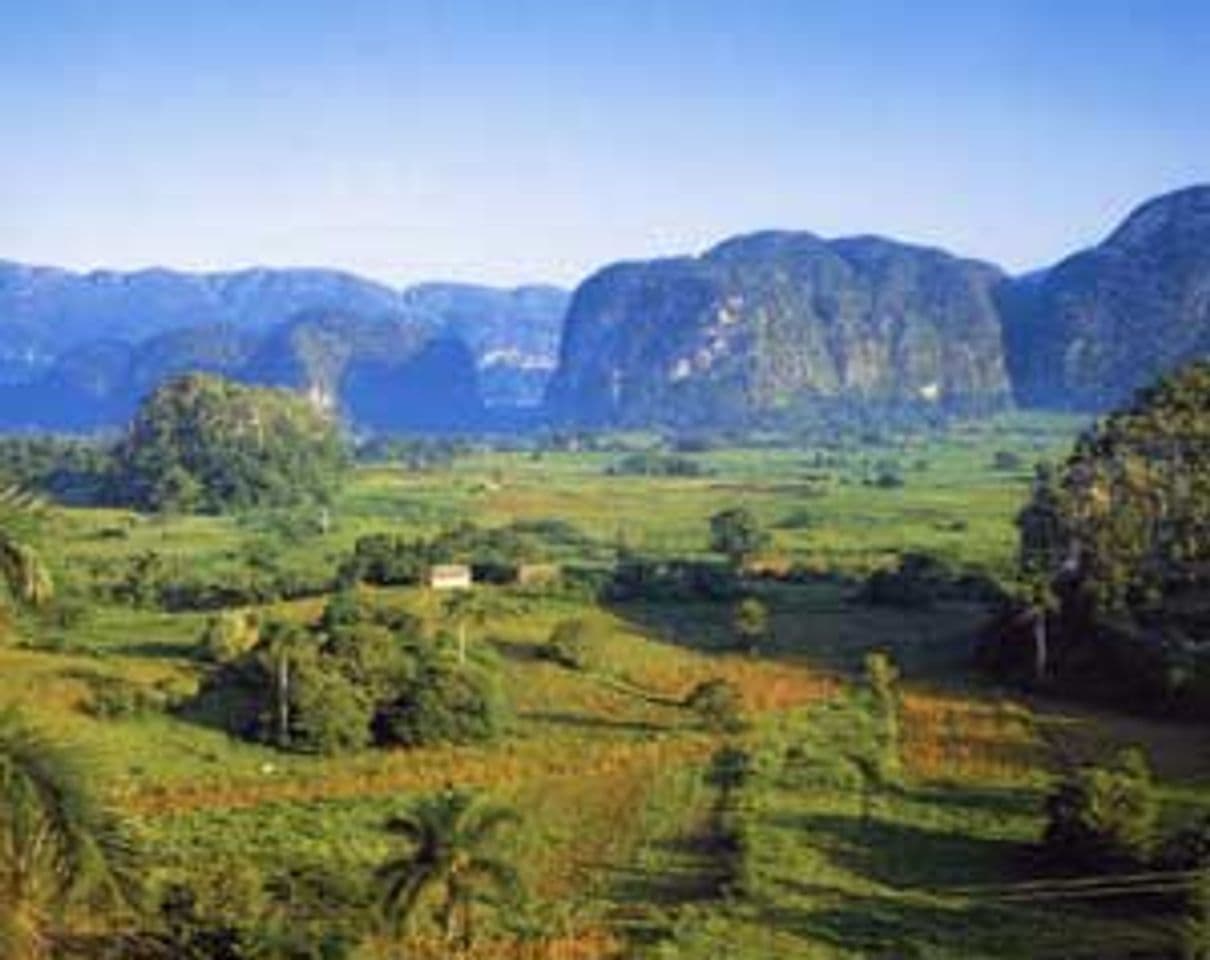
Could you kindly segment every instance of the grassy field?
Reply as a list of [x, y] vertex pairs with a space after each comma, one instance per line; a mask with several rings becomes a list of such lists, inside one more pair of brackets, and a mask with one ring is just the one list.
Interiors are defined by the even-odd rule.
[[[558, 517], [589, 535], [598, 561], [622, 545], [668, 556], [700, 555], [707, 546], [707, 517], [725, 507], [747, 505], [773, 533], [764, 563], [836, 575], [801, 583], [755, 579], [750, 588], [772, 612], [771, 638], [756, 656], [733, 652], [730, 605], [716, 603], [600, 605], [572, 594], [545, 596], [486, 586], [491, 612], [471, 641], [497, 659], [513, 711], [506, 738], [493, 745], [322, 758], [287, 754], [240, 740], [169, 710], [113, 719], [89, 711], [97, 686], [115, 678], [172, 702], [195, 691], [205, 667], [192, 655], [206, 616], [103, 604], [78, 625], [35, 624], [0, 649], [0, 701], [19, 702], [58, 735], [88, 749], [108, 796], [133, 819], [157, 855], [157, 881], [188, 880], [203, 892], [203, 907], [220, 918], [270, 911], [262, 880], [321, 871], [347, 880], [332, 902], [361, 902], [369, 875], [390, 849], [381, 824], [413, 797], [451, 783], [479, 788], [523, 811], [524, 823], [507, 841], [532, 897], [523, 914], [493, 921], [476, 956], [893, 957], [1115, 956], [1140, 937], [1162, 937], [1142, 919], [1079, 905], [1060, 915], [1040, 902], [1005, 902], [970, 890], [1021, 881], [1021, 851], [1039, 836], [1042, 798], [1059, 754], [1097, 755], [1134, 741], [1151, 748], [1172, 814], [1202, 808], [1210, 765], [1198, 731], [1020, 699], [979, 685], [969, 676], [970, 641], [984, 611], [967, 603], [912, 612], [853, 603], [853, 580], [906, 551], [929, 551], [960, 567], [1006, 576], [1014, 563], [1014, 516], [1025, 498], [1034, 460], [1062, 452], [1078, 427], [1073, 421], [1002, 419], [889, 446], [843, 450], [725, 449], [699, 455], [709, 474], [690, 478], [609, 476], [612, 453], [484, 453], [457, 459], [449, 469], [416, 473], [391, 465], [361, 468], [332, 512], [331, 531], [288, 540], [284, 561], [299, 570], [329, 575], [359, 535], [382, 532], [428, 537], [465, 519], [487, 526]], [[698, 681], [724, 676], [740, 688], [753, 724], [737, 741], [762, 756], [793, 743], [836, 757], [849, 730], [834, 709], [850, 692], [863, 655], [871, 649], [889, 650], [903, 671], [901, 781], [874, 791], [846, 782], [803, 781], [786, 762], [772, 762], [751, 790], [753, 878], [746, 898], [720, 896], [713, 857], [701, 840], [715, 797], [702, 775], [712, 753], [735, 738], [703, 729], [678, 703]], [[274, 530], [274, 517], [150, 519], [112, 510], [63, 510], [52, 518], [53, 565], [70, 592], [152, 550], [173, 569], [222, 571], [240, 566]], [[574, 617], [593, 619], [607, 637], [605, 671], [570, 671], [535, 655], [557, 622]], [[441, 607], [425, 589], [373, 590], [375, 602], [405, 609], [436, 630]], [[318, 614], [319, 597], [278, 606], [277, 614], [304, 620]], [[904, 485], [886, 488], [864, 482], [892, 463]], [[1016, 454], [1020, 467], [996, 466], [997, 451]], [[293, 922], [323, 927], [324, 917], [290, 915]], [[387, 955], [388, 946], [371, 941], [364, 952]]]

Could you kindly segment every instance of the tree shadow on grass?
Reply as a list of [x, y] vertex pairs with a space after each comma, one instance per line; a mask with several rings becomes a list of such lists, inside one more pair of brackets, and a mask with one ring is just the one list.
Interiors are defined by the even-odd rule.
[[[1023, 912], [1018, 908], [1008, 915], [1002, 907], [961, 904], [952, 906], [905, 898], [847, 895], [842, 898], [831, 897], [819, 909], [798, 909], [761, 903], [758, 908], [763, 922], [816, 944], [826, 944], [870, 958], [892, 960], [915, 960], [938, 956], [982, 958], [1071, 957], [1100, 957], [1105, 955], [1090, 947], [1084, 950], [1062, 939], [1053, 929], [1045, 936], [1031, 917], [1042, 919], [1041, 911]], [[1054, 927], [1054, 918], [1050, 916], [1048, 926]]]
[[518, 713], [518, 719], [548, 725], [565, 726], [588, 730], [602, 730], [646, 734], [660, 734], [668, 732], [674, 728], [663, 725], [642, 721], [617, 720], [585, 714], [580, 714], [563, 711], [530, 711]]
[[[766, 602], [773, 620], [773, 635], [759, 646], [756, 655], [762, 659], [800, 662], [805, 658], [818, 667], [847, 673], [860, 672], [864, 655], [871, 649], [889, 649], [899, 664], [909, 667], [912, 674], [952, 682], [955, 674], [965, 677], [971, 658], [974, 629], [987, 616], [984, 608], [976, 603], [947, 602], [928, 609], [904, 609], [864, 605], [845, 600], [854, 584], [829, 586], [830, 596], [822, 600], [811, 586], [750, 581], [743, 590]], [[679, 602], [633, 600], [608, 602], [608, 609], [644, 634], [665, 643], [707, 653], [747, 653], [747, 647], [737, 643], [732, 626], [735, 601], [702, 599]]]
[[775, 815], [768, 818], [769, 825], [816, 838], [819, 849], [835, 864], [848, 872], [889, 887], [901, 889], [929, 889], [983, 882], [1003, 881], [1006, 876], [1025, 875], [1026, 849], [1019, 843], [892, 821], [879, 814], [877, 799], [869, 817], [834, 814]]
[[602, 871], [610, 878], [609, 897], [616, 904], [669, 906], [713, 900], [719, 896], [722, 872], [715, 866], [710, 838], [703, 835], [690, 835], [660, 841], [652, 845], [652, 849], [660, 853], [662, 862], [659, 869], [630, 866], [606, 866]]
[[129, 657], [191, 661], [195, 660], [194, 651], [191, 645], [186, 643], [170, 641], [149, 640], [108, 645], [103, 648], [107, 654]]
[[533, 663], [547, 663], [551, 662], [544, 652], [546, 645], [541, 643], [507, 640], [498, 640], [492, 645], [502, 658], [513, 662], [526, 664]]
[[965, 784], [913, 787], [903, 792], [905, 798], [931, 805], [941, 806], [978, 813], [1007, 817], [1029, 814], [1041, 810], [1043, 793], [1039, 788], [1030, 786], [982, 787]]

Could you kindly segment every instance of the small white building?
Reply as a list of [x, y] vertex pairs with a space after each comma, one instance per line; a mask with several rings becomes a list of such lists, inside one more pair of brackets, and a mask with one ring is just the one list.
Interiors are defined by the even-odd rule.
[[449, 590], [470, 589], [473, 584], [472, 569], [466, 564], [439, 564], [430, 567], [426, 580], [427, 586], [434, 590]]

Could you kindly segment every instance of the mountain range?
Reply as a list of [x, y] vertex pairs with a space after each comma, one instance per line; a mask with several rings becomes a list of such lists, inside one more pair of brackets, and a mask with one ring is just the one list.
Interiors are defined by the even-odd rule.
[[170, 374], [205, 369], [245, 381], [290, 386], [373, 431], [478, 429], [521, 407], [559, 426], [728, 426], [779, 417], [819, 403], [921, 407], [978, 413], [1010, 406], [1102, 411], [1181, 362], [1210, 354], [1210, 186], [1195, 186], [1147, 201], [1099, 244], [1045, 269], [1014, 277], [994, 265], [873, 235], [828, 240], [807, 232], [765, 231], [727, 240], [700, 255], [613, 264], [588, 277], [572, 294], [547, 285], [502, 289], [462, 284], [425, 284], [399, 290], [337, 270], [290, 269], [194, 274], [161, 269], [81, 273], [0, 262], [0, 428], [84, 430], [121, 424], [146, 392]]
[[364, 388], [405, 389], [385, 419], [381, 410], [364, 423], [368, 427], [419, 430], [471, 427], [492, 407], [532, 407], [539, 404], [556, 356], [567, 292], [547, 285], [502, 289], [464, 284], [428, 284], [397, 290], [347, 273], [312, 269], [258, 269], [229, 273], [194, 274], [155, 269], [126, 273], [99, 271], [83, 273], [0, 262], [0, 427], [81, 430], [123, 423], [142, 396], [165, 377], [193, 370], [219, 373], [246, 381], [296, 387], [322, 403], [353, 413], [392, 402], [363, 395]]

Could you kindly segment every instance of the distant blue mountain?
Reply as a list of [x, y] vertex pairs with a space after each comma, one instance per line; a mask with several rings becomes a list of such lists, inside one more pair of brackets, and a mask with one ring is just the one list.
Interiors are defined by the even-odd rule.
[[[455, 354], [467, 360], [471, 372], [442, 385], [443, 409], [465, 412], [487, 406], [536, 406], [554, 366], [567, 293], [554, 287], [532, 286], [509, 290], [462, 284], [427, 284], [399, 290], [344, 272], [320, 269], [264, 269], [198, 274], [159, 269], [81, 273], [0, 261], [0, 426], [78, 429], [119, 422], [141, 395], [166, 375], [198, 369], [263, 381], [268, 358], [276, 348], [275, 363], [290, 363], [286, 330], [312, 329], [318, 315], [328, 316], [326, 350], [346, 358], [340, 370], [357, 371], [367, 359], [357, 353], [374, 339], [369, 333], [378, 328], [398, 355], [385, 359], [380, 349], [372, 363], [387, 363], [392, 378], [432, 341], [461, 342], [463, 348], [441, 353], [447, 364]], [[341, 383], [295, 384], [332, 394], [325, 399], [340, 406]], [[447, 422], [443, 414], [419, 422]]]

